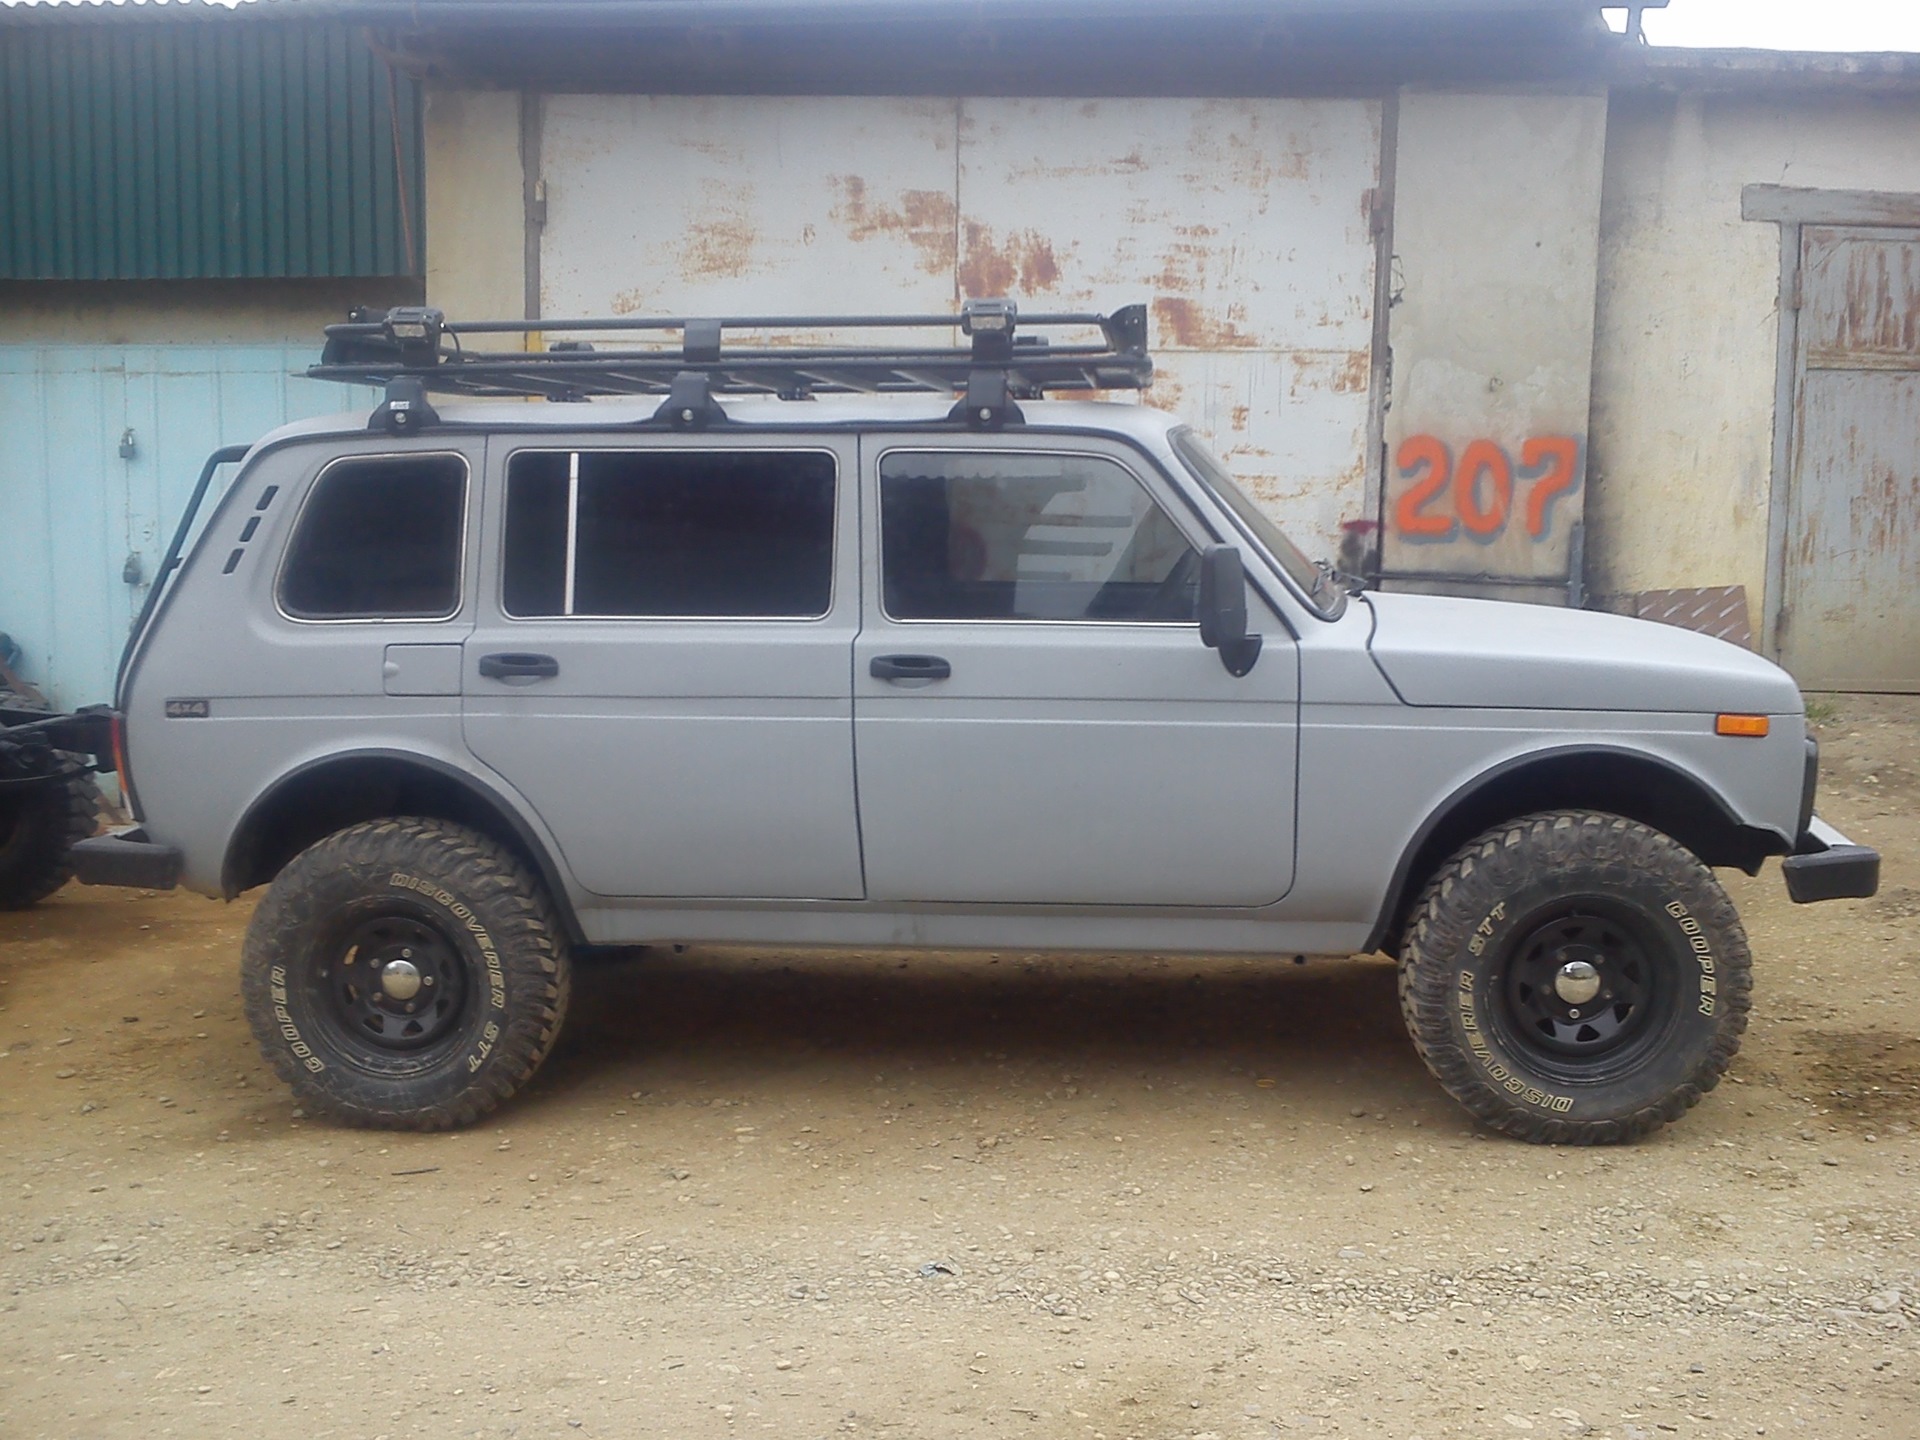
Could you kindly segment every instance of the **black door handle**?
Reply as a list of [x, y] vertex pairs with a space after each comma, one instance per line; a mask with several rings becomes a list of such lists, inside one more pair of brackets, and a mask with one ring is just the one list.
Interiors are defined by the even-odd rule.
[[875, 678], [889, 680], [900, 679], [939, 680], [949, 678], [952, 672], [949, 662], [941, 657], [925, 655], [886, 655], [873, 657], [870, 663], [870, 674]]
[[522, 678], [553, 678], [559, 674], [558, 661], [550, 655], [514, 652], [489, 654], [481, 657], [478, 664], [479, 673], [482, 677], [499, 679]]

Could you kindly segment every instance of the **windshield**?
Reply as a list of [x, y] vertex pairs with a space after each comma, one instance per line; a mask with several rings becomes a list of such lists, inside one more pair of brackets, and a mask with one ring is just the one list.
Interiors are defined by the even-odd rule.
[[1279, 565], [1322, 614], [1332, 619], [1345, 599], [1332, 577], [1331, 568], [1311, 561], [1236, 483], [1225, 467], [1192, 430], [1184, 427], [1171, 433], [1170, 442], [1189, 470], [1218, 501], [1229, 509], [1249, 537]]

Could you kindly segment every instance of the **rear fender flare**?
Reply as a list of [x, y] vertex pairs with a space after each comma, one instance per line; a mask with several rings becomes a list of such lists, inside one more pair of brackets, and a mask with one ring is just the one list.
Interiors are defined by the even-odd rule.
[[[522, 855], [538, 872], [571, 942], [583, 945], [586, 940], [564, 872], [556, 860], [557, 846], [530, 817], [526, 807], [503, 786], [493, 785], [466, 769], [439, 758], [408, 751], [375, 748], [341, 751], [311, 758], [276, 778], [253, 799], [231, 834], [222, 863], [221, 886], [223, 895], [230, 900], [254, 883], [246, 878], [253, 864], [263, 825], [294, 788], [330, 769], [344, 769], [369, 762], [391, 767], [400, 774], [410, 771], [462, 793], [491, 824], [495, 837]], [[433, 817], [468, 821], [466, 815]]]

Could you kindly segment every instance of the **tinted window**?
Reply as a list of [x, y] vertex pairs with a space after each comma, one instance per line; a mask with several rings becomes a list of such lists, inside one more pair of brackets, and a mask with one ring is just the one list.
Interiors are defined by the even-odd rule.
[[466, 465], [455, 455], [339, 461], [324, 472], [302, 512], [280, 583], [282, 604], [289, 614], [305, 618], [447, 617], [458, 610]]
[[1006, 619], [1188, 622], [1194, 618], [1198, 564], [1190, 545], [1132, 475], [1110, 460], [1068, 456], [894, 453], [883, 461], [881, 475], [884, 591], [887, 613], [896, 619]]
[[[831, 604], [835, 478], [835, 460], [823, 454], [750, 451], [689, 453], [588, 451], [575, 453], [521, 453], [510, 461], [504, 603], [513, 616], [597, 616], [810, 618], [826, 614]], [[571, 566], [568, 553], [569, 516], [573, 531]]]

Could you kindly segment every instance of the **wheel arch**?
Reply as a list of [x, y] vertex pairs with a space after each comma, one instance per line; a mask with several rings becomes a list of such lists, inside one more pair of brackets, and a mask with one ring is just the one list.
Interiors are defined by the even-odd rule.
[[357, 750], [312, 759], [281, 776], [252, 802], [228, 841], [221, 872], [221, 891], [229, 900], [248, 889], [270, 882], [286, 864], [311, 844], [352, 824], [393, 816], [412, 815], [464, 824], [496, 841], [532, 868], [541, 878], [571, 942], [584, 945], [585, 937], [561, 872], [550, 849], [517, 807], [473, 774], [437, 758], [390, 750]]
[[1725, 797], [1700, 778], [1668, 760], [1640, 750], [1606, 745], [1578, 745], [1533, 752], [1496, 765], [1461, 786], [1431, 813], [1401, 853], [1366, 948], [1396, 950], [1412, 903], [1430, 876], [1456, 850], [1486, 829], [1526, 814], [1555, 809], [1589, 809], [1625, 816], [1669, 835], [1707, 865], [1738, 868], [1753, 875], [1768, 856], [1787, 853], [1790, 843], [1774, 832], [1745, 824]]

